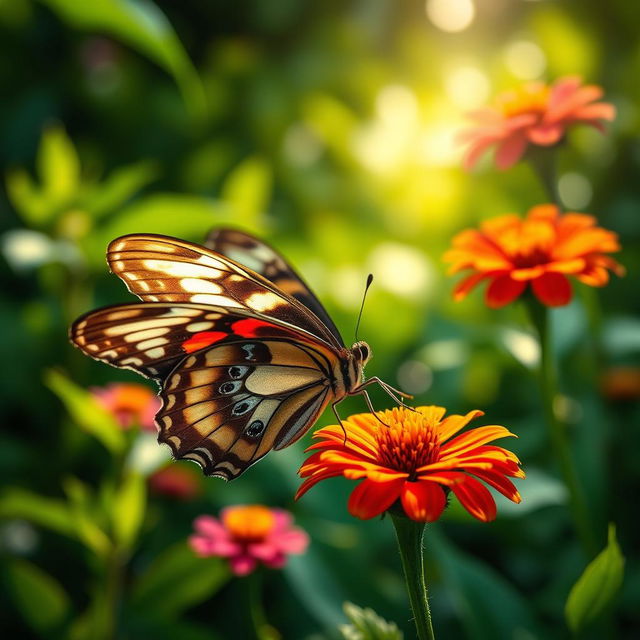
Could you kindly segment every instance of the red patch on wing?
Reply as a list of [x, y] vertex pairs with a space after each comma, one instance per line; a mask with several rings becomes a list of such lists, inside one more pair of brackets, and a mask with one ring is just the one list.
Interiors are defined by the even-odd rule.
[[199, 350], [217, 342], [228, 336], [228, 333], [220, 331], [216, 331], [210, 332], [206, 331], [197, 333], [183, 343], [182, 347], [188, 354]]
[[[248, 338], [253, 337], [259, 337], [268, 335], [272, 336], [275, 330], [276, 334], [281, 333], [288, 333], [280, 327], [271, 323], [256, 319], [250, 318], [245, 318], [245, 319], [234, 322], [231, 327], [235, 335]], [[260, 332], [260, 330], [267, 328], [270, 330]]]

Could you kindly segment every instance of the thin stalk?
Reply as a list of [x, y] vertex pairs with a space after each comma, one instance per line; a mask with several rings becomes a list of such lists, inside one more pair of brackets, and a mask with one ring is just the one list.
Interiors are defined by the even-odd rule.
[[534, 172], [538, 177], [544, 188], [550, 201], [562, 209], [562, 203], [558, 189], [558, 184], [556, 166], [557, 163], [555, 149], [539, 148], [529, 151], [528, 158]]
[[282, 637], [277, 630], [269, 624], [266, 617], [262, 600], [261, 575], [256, 571], [244, 579], [247, 584], [250, 616], [252, 623], [255, 636], [257, 640], [277, 640]]
[[417, 636], [419, 640], [435, 640], [431, 617], [427, 594], [427, 589], [424, 575], [423, 538], [425, 524], [413, 521], [403, 516], [390, 513], [396, 533], [407, 589], [416, 627]]
[[571, 453], [565, 425], [558, 420], [553, 406], [557, 393], [557, 374], [553, 354], [549, 310], [533, 299], [528, 299], [527, 303], [529, 314], [538, 334], [540, 349], [539, 381], [543, 407], [551, 444], [565, 484], [569, 493], [571, 514], [585, 554], [590, 558], [596, 553], [597, 549], [588, 511]]

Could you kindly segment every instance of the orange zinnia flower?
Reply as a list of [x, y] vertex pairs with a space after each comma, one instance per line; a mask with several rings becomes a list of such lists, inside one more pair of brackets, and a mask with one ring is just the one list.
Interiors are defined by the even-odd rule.
[[523, 478], [524, 474], [515, 455], [503, 448], [486, 444], [495, 439], [514, 435], [504, 427], [495, 425], [476, 428], [452, 438], [474, 418], [484, 414], [480, 411], [472, 411], [465, 416], [451, 415], [445, 418], [445, 408], [427, 405], [413, 410], [401, 408], [352, 416], [343, 422], [346, 435], [340, 425], [327, 426], [316, 431], [313, 437], [320, 440], [306, 450], [314, 452], [298, 471], [305, 480], [297, 492], [296, 500], [321, 480], [341, 475], [352, 480], [364, 479], [352, 492], [347, 508], [354, 517], [369, 519], [383, 513], [399, 500], [407, 516], [415, 521], [430, 522], [437, 520], [445, 508], [447, 495], [451, 490], [470, 514], [482, 521], [494, 520], [497, 509], [493, 498], [480, 479], [514, 502], [520, 502], [520, 494], [507, 476]]
[[560, 306], [569, 303], [572, 294], [571, 285], [566, 276], [573, 275], [580, 281], [591, 286], [603, 286], [609, 281], [608, 268], [618, 275], [624, 275], [624, 268], [610, 257], [603, 254], [620, 250], [617, 234], [597, 226], [594, 216], [570, 212], [561, 215], [556, 205], [547, 204], [532, 208], [524, 220], [515, 215], [502, 216], [483, 222], [479, 230], [469, 229], [461, 232], [453, 239], [453, 248], [445, 254], [444, 260], [452, 263], [450, 274], [470, 269], [473, 273], [459, 283], [454, 291], [454, 300], [462, 300], [481, 280], [490, 279], [486, 294], [486, 303], [493, 308], [504, 306], [521, 295], [529, 283], [539, 301], [548, 306]]
[[602, 89], [595, 85], [582, 85], [581, 78], [572, 76], [560, 79], [551, 86], [540, 83], [531, 83], [498, 96], [493, 105], [470, 113], [469, 117], [476, 122], [474, 126], [464, 130], [459, 134], [459, 142], [468, 145], [464, 160], [465, 169], [471, 169], [487, 149], [496, 145], [496, 166], [503, 170], [512, 166], [522, 157], [530, 143], [541, 146], [550, 146], [559, 142], [569, 126], [575, 123], [584, 123], [602, 130], [602, 120], [612, 121], [615, 116], [615, 107], [609, 103], [596, 101], [603, 95]]

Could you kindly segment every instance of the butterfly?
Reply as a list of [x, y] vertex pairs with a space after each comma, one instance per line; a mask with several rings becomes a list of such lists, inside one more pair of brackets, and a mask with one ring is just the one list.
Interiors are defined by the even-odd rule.
[[119, 368], [130, 369], [159, 383], [162, 406], [156, 416], [159, 442], [168, 444], [175, 457], [196, 461], [205, 474], [232, 480], [272, 450], [284, 449], [304, 435], [330, 404], [338, 418], [336, 405], [348, 395], [363, 394], [369, 408], [373, 410], [366, 388], [375, 382], [396, 399], [394, 392], [405, 396], [376, 377], [364, 380], [363, 368], [372, 355], [368, 344], [360, 340], [347, 349], [336, 326], [314, 294], [284, 258], [267, 244], [237, 229], [213, 229], [202, 246], [171, 237], [151, 234], [133, 234], [114, 239], [106, 249], [109, 267], [142, 302], [102, 308], [79, 317], [70, 328], [70, 341], [88, 356]]

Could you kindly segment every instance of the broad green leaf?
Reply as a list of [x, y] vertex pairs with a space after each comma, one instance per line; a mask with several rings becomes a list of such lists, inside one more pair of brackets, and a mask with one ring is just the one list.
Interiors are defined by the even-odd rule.
[[369, 608], [364, 609], [350, 602], [345, 602], [343, 606], [345, 614], [350, 621], [350, 624], [340, 626], [339, 630], [345, 640], [402, 640], [403, 635], [395, 623], [386, 621]]
[[95, 399], [89, 392], [76, 385], [60, 372], [50, 369], [45, 375], [45, 383], [64, 403], [71, 417], [79, 427], [96, 438], [113, 454], [121, 453], [125, 446], [125, 436], [113, 418]]
[[103, 529], [99, 520], [95, 497], [88, 486], [76, 478], [70, 477], [64, 480], [63, 485], [69, 499], [70, 511], [74, 521], [74, 529], [79, 540], [99, 556], [105, 556], [110, 551], [112, 544], [109, 538]]
[[622, 584], [624, 572], [624, 559], [616, 538], [615, 526], [610, 523], [608, 533], [608, 543], [606, 547], [588, 566], [572, 588], [566, 603], [565, 612], [567, 623], [572, 631], [578, 632], [595, 620], [610, 607]]
[[21, 518], [61, 534], [71, 537], [76, 537], [73, 516], [67, 504], [62, 501], [37, 495], [29, 491], [14, 487], [6, 490], [0, 497], [0, 518]]
[[51, 126], [44, 131], [37, 154], [37, 164], [38, 174], [42, 184], [43, 196], [57, 208], [68, 205], [76, 194], [80, 183], [80, 171], [79, 160], [74, 146], [62, 126]]
[[124, 478], [115, 495], [113, 501], [112, 512], [114, 536], [117, 544], [126, 549], [130, 548], [134, 542], [142, 524], [144, 516], [146, 503], [146, 488], [144, 476], [131, 470]]
[[104, 252], [109, 242], [119, 236], [131, 233], [157, 233], [190, 239], [201, 242], [210, 228], [224, 221], [233, 222], [232, 210], [222, 202], [201, 197], [176, 194], [156, 194], [138, 200], [126, 207], [116, 216], [111, 216], [107, 223], [93, 233], [87, 253], [94, 260], [94, 264], [104, 268]]
[[428, 584], [431, 571], [430, 564], [436, 562], [445, 586], [454, 599], [469, 640], [493, 640], [497, 638], [511, 638], [532, 635], [538, 637], [537, 626], [529, 604], [524, 597], [491, 567], [457, 549], [442, 536], [436, 526], [427, 526], [424, 543], [429, 555], [426, 570]]
[[117, 169], [110, 174], [105, 180], [95, 186], [81, 202], [81, 206], [90, 211], [94, 218], [99, 218], [111, 213], [157, 177], [158, 171], [156, 164], [148, 161], [138, 163]]
[[[324, 559], [313, 548], [309, 548], [304, 555], [291, 556], [284, 569], [285, 575], [297, 597], [311, 615], [324, 627], [336, 628], [343, 621], [342, 604], [346, 599], [345, 595], [335, 576], [329, 569]], [[313, 580], [309, 580], [309, 576], [313, 576]]]
[[200, 603], [214, 595], [230, 578], [230, 572], [225, 561], [219, 558], [202, 558], [197, 556], [186, 543], [180, 543], [169, 548], [157, 558], [135, 584], [132, 593], [131, 601], [134, 608], [155, 617], [176, 618], [185, 610]]
[[153, 61], [173, 76], [181, 91], [186, 104], [195, 118], [202, 118], [205, 108], [205, 96], [200, 79], [178, 37], [166, 17], [156, 5], [148, 0], [93, 0], [89, 2], [78, 2], [74, 0], [40, 0], [75, 28], [106, 33], [124, 42]]
[[59, 583], [52, 577], [33, 564], [23, 560], [13, 559], [6, 567], [6, 588], [17, 608], [30, 627], [38, 633], [45, 634], [59, 631], [69, 615], [71, 606], [69, 598]]
[[233, 209], [235, 220], [246, 225], [255, 225], [258, 219], [267, 209], [271, 193], [271, 187], [272, 177], [270, 168], [267, 162], [258, 157], [250, 157], [244, 161], [233, 170], [227, 178], [222, 188], [221, 198]]
[[43, 194], [28, 173], [22, 169], [16, 169], [8, 172], [6, 180], [7, 192], [10, 200], [13, 206], [21, 215], [25, 222], [32, 226], [38, 226], [47, 222], [53, 215], [55, 208], [52, 204]]

